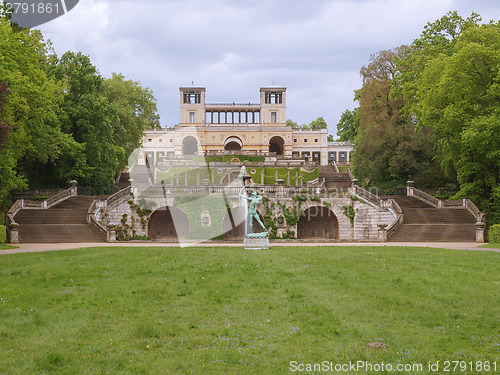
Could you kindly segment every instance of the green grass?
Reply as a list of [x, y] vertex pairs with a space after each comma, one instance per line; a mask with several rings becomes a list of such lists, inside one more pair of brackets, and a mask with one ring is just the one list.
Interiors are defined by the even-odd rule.
[[479, 247], [486, 248], [491, 248], [500, 249], [500, 243], [491, 243], [487, 244], [479, 246]]
[[5, 244], [1, 244], [0, 242], [0, 250], [5, 250], [18, 248], [15, 246]]
[[[290, 374], [290, 361], [309, 363], [328, 361], [339, 363], [362, 360], [374, 363], [423, 363], [451, 360], [478, 361], [499, 360], [500, 348], [500, 287], [499, 253], [489, 252], [393, 247], [275, 247], [267, 251], [245, 251], [240, 248], [100, 248], [0, 256], [0, 373], [11, 374], [55, 373], [60, 374], [170, 374], [174, 373], [217, 374]], [[380, 341], [388, 345], [387, 349], [368, 349], [366, 343]]]

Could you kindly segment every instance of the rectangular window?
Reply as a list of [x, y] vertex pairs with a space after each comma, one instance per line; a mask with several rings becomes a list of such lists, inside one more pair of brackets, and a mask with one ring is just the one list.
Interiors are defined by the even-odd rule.
[[297, 143], [297, 139], [295, 137], [293, 141], [295, 142], [293, 143]]
[[315, 139], [314, 142], [317, 143], [318, 143], [318, 139]]
[[159, 142], [162, 143], [163, 141], [162, 137], [161, 139], [160, 137]]
[[333, 163], [331, 162], [336, 161], [337, 157], [337, 152], [333, 151], [331, 152], [329, 152], [329, 163]]
[[319, 163], [321, 158], [321, 153], [319, 152], [313, 152], [313, 153], [312, 157], [315, 162]]
[[308, 141], [308, 139], [306, 137], [304, 140], [304, 143], [307, 143]]
[[271, 123], [277, 123], [277, 112], [271, 112]]
[[170, 138], [169, 141], [171, 144], [173, 142], [173, 138]]
[[148, 142], [152, 142], [152, 138], [150, 138], [149, 137]]
[[195, 121], [195, 112], [189, 112], [189, 123], [194, 123]]
[[339, 152], [339, 160], [340, 162], [344, 162], [347, 161], [347, 152]]
[[309, 161], [310, 159], [310, 152], [306, 151], [304, 151], [303, 150], [302, 155], [306, 161]]

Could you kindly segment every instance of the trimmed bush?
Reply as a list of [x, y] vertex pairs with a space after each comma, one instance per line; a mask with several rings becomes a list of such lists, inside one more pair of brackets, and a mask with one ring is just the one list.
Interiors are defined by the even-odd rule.
[[6, 226], [2, 225], [0, 225], [0, 244], [2, 244], [6, 242], [7, 235], [6, 230]]
[[500, 243], [500, 224], [496, 224], [491, 226], [488, 232], [488, 239], [490, 243]]

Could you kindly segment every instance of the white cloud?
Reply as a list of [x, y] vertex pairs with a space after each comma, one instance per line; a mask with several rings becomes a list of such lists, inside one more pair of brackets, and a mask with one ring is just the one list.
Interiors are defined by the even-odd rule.
[[[421, 33], [425, 24], [441, 17], [448, 11], [457, 9], [463, 17], [471, 13], [464, 0], [318, 0], [300, 1], [278, 0], [182, 0], [151, 0], [137, 1], [82, 0], [70, 13], [40, 27], [46, 37], [53, 39], [56, 50], [60, 55], [67, 50], [81, 51], [91, 56], [93, 62], [105, 77], [120, 71], [127, 77], [152, 88], [158, 100], [162, 125], [178, 123], [178, 87], [192, 83], [207, 87], [207, 100], [215, 102], [238, 102], [258, 101], [260, 87], [274, 83], [288, 87], [288, 116], [300, 123], [307, 123], [322, 115], [332, 131], [345, 108], [354, 108], [353, 92], [360, 87], [359, 69], [369, 61], [370, 54], [409, 43]], [[499, 15], [499, 9], [479, 0], [477, 14], [484, 8], [488, 13], [488, 19]]]

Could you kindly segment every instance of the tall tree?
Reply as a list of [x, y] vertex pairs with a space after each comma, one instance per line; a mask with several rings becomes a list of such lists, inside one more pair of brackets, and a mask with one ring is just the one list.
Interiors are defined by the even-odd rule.
[[42, 163], [59, 158], [65, 138], [58, 125], [56, 112], [60, 105], [62, 98], [62, 85], [58, 84], [46, 76], [44, 69], [50, 47], [45, 42], [39, 31], [15, 28], [5, 17], [0, 17], [0, 82], [6, 83], [9, 94], [3, 104], [3, 129], [9, 129], [9, 134], [0, 151], [0, 200], [3, 205], [7, 204], [6, 199], [12, 189], [23, 189], [28, 186], [27, 181], [30, 173], [24, 169], [22, 164], [23, 160], [37, 161]]
[[159, 126], [159, 118], [157, 113], [156, 100], [153, 95], [152, 91], [148, 88], [142, 88], [139, 82], [135, 82], [131, 80], [126, 80], [124, 76], [120, 74], [113, 73], [112, 78], [105, 80], [104, 85], [104, 94], [117, 114], [117, 120], [114, 126], [114, 142], [124, 148], [127, 159], [133, 150], [140, 146], [143, 135], [146, 128], [154, 128]]
[[500, 100], [500, 22], [481, 25], [468, 26], [456, 39], [453, 54], [449, 56], [444, 54], [438, 55], [428, 63], [422, 72], [422, 79], [416, 95], [421, 104], [420, 124], [433, 129], [439, 137], [440, 159], [455, 174], [460, 185], [458, 198], [467, 197], [471, 198], [483, 209], [489, 212], [489, 218], [494, 222], [500, 222], [500, 108], [498, 104]]
[[381, 185], [401, 183], [410, 178], [416, 179], [421, 178], [421, 171], [428, 170], [433, 156], [432, 145], [432, 135], [430, 129], [416, 129], [411, 119], [403, 115], [401, 111], [405, 103], [402, 95], [395, 94], [392, 90], [392, 80], [397, 72], [396, 59], [404, 59], [407, 46], [402, 46], [393, 50], [380, 52], [372, 56], [369, 64], [361, 69], [363, 84], [362, 88], [355, 94], [360, 104], [358, 112], [359, 120], [359, 133], [355, 143], [356, 151], [353, 158], [353, 169], [358, 178], [368, 183]]
[[344, 142], [348, 141], [353, 143], [358, 133], [359, 125], [359, 121], [358, 112], [359, 108], [356, 108], [352, 111], [348, 109], [343, 112], [339, 121], [337, 125], [337, 135], [339, 136], [339, 140]]

